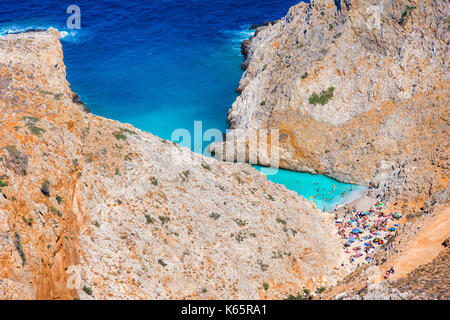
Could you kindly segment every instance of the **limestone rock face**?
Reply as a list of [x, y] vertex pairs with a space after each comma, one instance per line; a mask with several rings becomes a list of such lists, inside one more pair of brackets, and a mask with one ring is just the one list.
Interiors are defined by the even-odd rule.
[[449, 116], [449, 37], [448, 26], [449, 6], [447, 1], [409, 1], [385, 0], [374, 3], [360, 0], [340, 1], [340, 9], [333, 0], [315, 0], [310, 3], [301, 3], [291, 8], [286, 16], [277, 22], [258, 28], [254, 37], [244, 44], [243, 51], [246, 55], [245, 70], [237, 91], [243, 92], [229, 111], [228, 118], [233, 130], [227, 139], [245, 139], [247, 129], [280, 129], [280, 166], [292, 170], [325, 174], [343, 181], [376, 186], [379, 199], [399, 203], [408, 203], [419, 209], [429, 196], [448, 187]]
[[281, 186], [272, 183], [248, 165], [224, 163], [195, 154], [179, 146], [124, 124], [87, 113], [66, 81], [62, 49], [57, 30], [51, 29], [45, 32], [34, 32], [0, 37], [0, 298], [9, 299], [91, 299], [243, 298], [283, 298], [304, 288], [313, 289], [336, 281], [343, 257], [331, 215], [321, 212], [310, 202]]

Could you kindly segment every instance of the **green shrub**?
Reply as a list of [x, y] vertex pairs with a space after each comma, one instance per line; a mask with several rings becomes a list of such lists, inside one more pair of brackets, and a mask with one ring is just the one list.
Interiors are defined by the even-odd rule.
[[122, 128], [119, 129], [121, 133], [126, 133], [132, 135], [137, 135], [137, 133], [128, 129]]
[[158, 185], [158, 181], [155, 177], [151, 177], [150, 182], [151, 180], [152, 185], [157, 186]]
[[296, 296], [295, 296], [292, 294], [291, 294], [286, 298], [283, 300], [305, 300], [305, 297], [299, 293], [298, 292]]
[[113, 136], [118, 140], [123, 140], [124, 142], [127, 138], [126, 134], [134, 135], [138, 134], [137, 133], [128, 129], [120, 128], [119, 127], [119, 131], [117, 131], [113, 132]]
[[168, 265], [161, 259], [158, 259], [158, 263], [164, 267]]
[[407, 20], [408, 15], [410, 15], [411, 11], [415, 9], [417, 7], [413, 6], [406, 6], [406, 9], [402, 14], [400, 21], [398, 23], [403, 27], [406, 22], [406, 18]]
[[283, 255], [282, 253], [278, 251], [279, 252], [275, 251], [272, 251], [272, 257], [270, 258], [275, 259], [280, 259], [284, 256]]
[[159, 216], [158, 218], [161, 222], [162, 226], [163, 225], [171, 220], [169, 219], [171, 218], [163, 216]]
[[92, 288], [89, 287], [85, 285], [84, 284], [83, 288], [82, 288], [85, 293], [89, 295], [92, 295], [93, 291]]
[[31, 217], [27, 219], [28, 218], [23, 217], [24, 222], [29, 226], [31, 227], [33, 225], [34, 219]]
[[308, 77], [308, 73], [307, 72], [305, 73], [301, 76], [302, 79], [306, 79]]
[[215, 220], [219, 219], [220, 217], [220, 215], [213, 212], [213, 213], [210, 214], [209, 217]]
[[17, 231], [16, 233], [15, 231], [14, 241], [17, 252], [18, 251], [20, 256], [22, 260], [22, 264], [25, 265], [26, 263], [26, 257], [24, 252], [23, 249], [21, 242], [20, 236]]
[[36, 126], [33, 122], [27, 122], [26, 126], [27, 126], [30, 131], [33, 135], [40, 136], [45, 132], [45, 130]]
[[314, 105], [319, 104], [323, 106], [323, 105], [327, 104], [330, 99], [334, 96], [334, 92], [335, 88], [334, 87], [330, 87], [326, 90], [324, 90], [318, 95], [317, 93], [313, 93], [309, 98], [309, 103]]
[[113, 136], [118, 140], [124, 140], [124, 142], [127, 138], [128, 137], [124, 134], [120, 132], [113, 132]]
[[269, 284], [264, 282], [263, 285], [263, 289], [267, 291], [269, 288]]
[[191, 170], [185, 170], [187, 171], [183, 171], [182, 174], [186, 177], [184, 178], [188, 178], [191, 172], [189, 171]]
[[51, 185], [49, 181], [46, 178], [42, 184], [41, 183], [41, 187], [40, 189], [41, 193], [45, 195], [47, 197], [51, 196], [50, 195], [50, 185]]
[[3, 187], [4, 187], [8, 186], [8, 182], [7, 182], [3, 180], [8, 178], [5, 176], [0, 176], [0, 188]]
[[325, 290], [326, 292], [326, 288], [325, 287], [321, 287], [316, 289], [316, 293], [320, 294], [324, 292]]
[[257, 262], [260, 267], [261, 271], [266, 272], [269, 266], [269, 265], [263, 263], [262, 260], [258, 260]]
[[56, 195], [56, 199], [58, 204], [61, 204], [62, 200], [62, 198], [58, 195]]
[[146, 220], [147, 224], [153, 224], [154, 220], [153, 219], [150, 215], [146, 214], [148, 215], [145, 215]]
[[248, 223], [247, 221], [239, 219], [233, 219], [233, 220], [237, 225], [242, 227], [247, 225]]

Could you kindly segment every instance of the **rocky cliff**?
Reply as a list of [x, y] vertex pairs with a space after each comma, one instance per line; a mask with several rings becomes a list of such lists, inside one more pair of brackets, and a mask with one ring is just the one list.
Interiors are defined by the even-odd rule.
[[[448, 285], [449, 275], [442, 266], [449, 264], [448, 255], [439, 242], [430, 240], [431, 235], [439, 234], [441, 242], [450, 232], [448, 223], [449, 131], [449, 1], [413, 1], [385, 0], [374, 2], [358, 0], [312, 0], [292, 7], [284, 18], [257, 28], [254, 36], [242, 44], [242, 52], [246, 59], [242, 66], [245, 71], [237, 89], [241, 93], [229, 111], [228, 119], [233, 130], [226, 137], [249, 144], [248, 133], [254, 129], [279, 129], [279, 150], [281, 167], [293, 170], [325, 174], [345, 182], [351, 182], [371, 186], [370, 194], [385, 203], [386, 212], [399, 211], [405, 216], [401, 227], [395, 236], [379, 251], [371, 264], [357, 269], [322, 298], [448, 298]], [[406, 265], [406, 260], [410, 265], [406, 276], [391, 283], [374, 284], [370, 280], [374, 270], [385, 272], [390, 264]], [[431, 253], [432, 258], [441, 251], [439, 258], [425, 262], [417, 258]], [[217, 144], [210, 147], [221, 155], [220, 149]], [[258, 161], [263, 165], [267, 162], [264, 157]], [[413, 283], [420, 284], [415, 289]]]
[[57, 30], [51, 29], [45, 32], [33, 32], [0, 37], [0, 299], [106, 299], [257, 298], [283, 298], [306, 287], [310, 290], [336, 282], [342, 261], [342, 252], [330, 214], [319, 212], [313, 204], [280, 186], [272, 183], [248, 165], [224, 163], [195, 154], [179, 146], [127, 125], [90, 114], [67, 83], [62, 49]]
[[243, 43], [242, 51], [246, 57], [245, 72], [237, 89], [242, 93], [229, 111], [228, 118], [233, 130], [227, 139], [245, 140], [248, 128], [279, 129], [281, 167], [293, 170], [325, 174], [342, 181], [374, 186], [378, 199], [395, 204], [405, 212], [420, 209], [430, 196], [445, 192], [440, 201], [447, 199], [448, 176], [449, 66], [448, 48], [449, 40], [449, 6], [447, 1], [411, 1], [385, 0], [374, 3], [356, 0], [342, 1], [312, 0], [311, 4], [302, 2], [291, 8], [284, 18], [257, 28], [255, 36]]

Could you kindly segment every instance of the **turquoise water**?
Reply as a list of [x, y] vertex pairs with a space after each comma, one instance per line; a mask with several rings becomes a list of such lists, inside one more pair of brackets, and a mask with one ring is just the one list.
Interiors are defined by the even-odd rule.
[[274, 169], [257, 166], [254, 166], [254, 168], [265, 173], [270, 181], [284, 185], [289, 189], [294, 191], [303, 196], [308, 200], [312, 200], [319, 209], [328, 211], [334, 209], [338, 206], [352, 201], [364, 193], [367, 189], [366, 187], [348, 184], [339, 182], [331, 178], [321, 175], [315, 175], [308, 173], [302, 173], [279, 169], [274, 175], [272, 174]]
[[[117, 0], [99, 1], [81, 0], [75, 1], [81, 10], [81, 30], [68, 30], [65, 24], [67, 18], [66, 9], [72, 2], [52, 0], [23, 0], [19, 1], [0, 1], [0, 35], [32, 29], [46, 29], [54, 27], [60, 30], [68, 79], [73, 88], [94, 114], [133, 124], [137, 127], [169, 140], [174, 130], [182, 128], [193, 132], [194, 121], [202, 121], [203, 132], [214, 127], [224, 133], [228, 126], [226, 119], [228, 110], [237, 97], [235, 90], [242, 75], [240, 47], [241, 42], [251, 36], [250, 25], [274, 20], [284, 16], [292, 5], [300, 0], [221, 0], [121, 1]], [[316, 179], [324, 190], [330, 190], [336, 183], [336, 189], [327, 197], [330, 201], [317, 197], [313, 199], [320, 208], [330, 208], [348, 198], [342, 198], [342, 191], [349, 192], [351, 186], [339, 183], [329, 178], [281, 170], [277, 175], [269, 176], [270, 180], [283, 184], [308, 198], [315, 195], [316, 186], [312, 180]]]

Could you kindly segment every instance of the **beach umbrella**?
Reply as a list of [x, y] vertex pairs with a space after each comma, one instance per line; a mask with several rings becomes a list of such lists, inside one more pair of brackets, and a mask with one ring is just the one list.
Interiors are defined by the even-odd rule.
[[392, 227], [388, 230], [393, 231], [397, 230], [395, 229], [397, 228]]
[[349, 238], [350, 243], [351, 242], [354, 242], [356, 240], [353, 238]]
[[348, 241], [343, 245], [347, 247], [351, 245], [352, 243], [350, 240]]
[[351, 231], [353, 232], [351, 233], [356, 234], [360, 232], [360, 230], [356, 228]]

